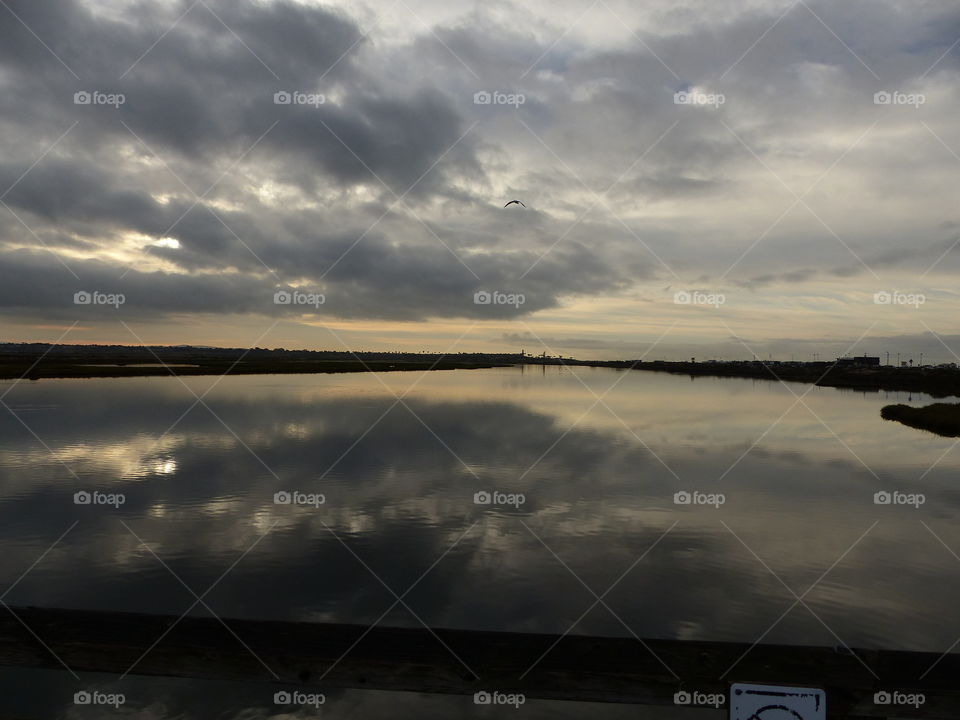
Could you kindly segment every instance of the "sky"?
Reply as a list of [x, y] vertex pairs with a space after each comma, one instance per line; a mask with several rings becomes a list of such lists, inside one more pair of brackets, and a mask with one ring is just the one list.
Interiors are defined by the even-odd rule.
[[284, 347], [339, 350], [520, 351], [600, 359], [763, 358], [804, 360], [863, 354], [958, 363], [960, 128], [960, 6], [947, 1], [701, 0], [534, 0], [334, 2], [226, 0], [2, 0], [0, 18], [0, 341]]

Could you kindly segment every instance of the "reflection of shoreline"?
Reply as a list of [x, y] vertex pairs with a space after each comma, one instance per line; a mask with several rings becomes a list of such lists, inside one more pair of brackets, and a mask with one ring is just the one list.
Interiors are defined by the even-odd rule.
[[881, 408], [881, 415], [884, 419], [896, 421], [913, 428], [925, 430], [944, 437], [960, 437], [960, 404], [942, 403], [936, 403], [920, 408], [916, 408], [901, 404], [889, 405]]

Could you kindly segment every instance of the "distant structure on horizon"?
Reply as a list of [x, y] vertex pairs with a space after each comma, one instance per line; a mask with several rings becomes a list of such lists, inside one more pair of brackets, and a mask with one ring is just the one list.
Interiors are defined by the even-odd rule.
[[868, 356], [857, 356], [855, 357], [837, 358], [836, 365], [839, 366], [880, 366], [880, 357]]

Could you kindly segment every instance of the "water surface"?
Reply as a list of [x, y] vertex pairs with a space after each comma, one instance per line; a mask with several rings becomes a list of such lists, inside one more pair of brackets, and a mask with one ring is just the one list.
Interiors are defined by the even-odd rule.
[[[904, 393], [864, 393], [751, 380], [696, 378], [638, 371], [520, 367], [483, 370], [359, 374], [57, 380], [0, 384], [11, 411], [0, 415], [0, 576], [6, 589], [43, 556], [3, 600], [10, 604], [182, 614], [201, 593], [218, 616], [542, 632], [789, 643], [946, 651], [960, 635], [960, 577], [957, 473], [960, 463], [954, 441], [880, 419], [880, 407], [891, 402], [925, 405], [930, 398]], [[878, 491], [923, 494], [920, 507], [874, 504]], [[275, 504], [281, 490], [324, 495], [319, 507]], [[119, 507], [74, 504], [78, 491], [124, 495]], [[475, 504], [475, 494], [484, 491], [524, 496], [517, 507]], [[724, 495], [721, 506], [675, 504], [680, 491]]]

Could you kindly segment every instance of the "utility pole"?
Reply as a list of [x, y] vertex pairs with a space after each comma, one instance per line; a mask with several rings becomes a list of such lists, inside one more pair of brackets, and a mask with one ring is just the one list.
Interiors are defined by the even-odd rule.
[[886, 365], [889, 366], [890, 353], [888, 350], [886, 353]]
[[921, 351], [920, 356], [919, 366], [922, 366], [923, 364], [923, 354]]

